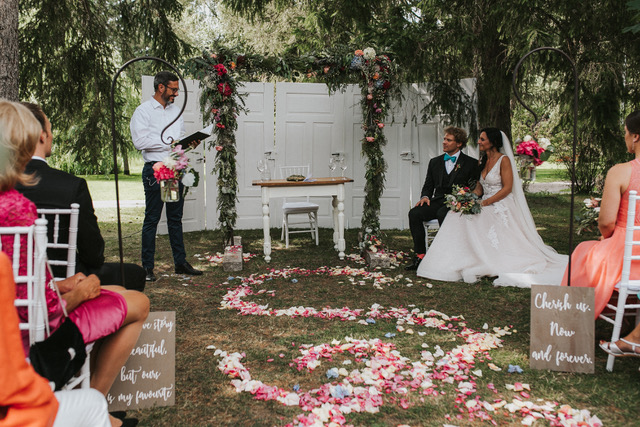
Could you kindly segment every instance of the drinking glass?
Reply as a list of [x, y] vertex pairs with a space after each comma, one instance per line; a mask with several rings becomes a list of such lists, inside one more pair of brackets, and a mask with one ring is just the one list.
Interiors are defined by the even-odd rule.
[[343, 157], [341, 157], [339, 161], [339, 165], [341, 170], [341, 176], [344, 178], [347, 167], [346, 159]]
[[337, 166], [337, 164], [336, 159], [332, 156], [331, 155], [329, 162], [329, 168], [331, 172], [331, 174], [330, 176], [332, 177], [334, 169], [335, 170]]
[[260, 176], [261, 180], [266, 180], [266, 173], [268, 166], [266, 160], [262, 159], [259, 159], [257, 163], [257, 169], [260, 173]]

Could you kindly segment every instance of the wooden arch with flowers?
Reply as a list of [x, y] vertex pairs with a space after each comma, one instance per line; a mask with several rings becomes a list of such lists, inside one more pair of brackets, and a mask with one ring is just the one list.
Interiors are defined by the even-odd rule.
[[218, 173], [218, 218], [226, 244], [231, 241], [237, 217], [236, 205], [237, 197], [236, 141], [237, 115], [245, 110], [243, 94], [237, 91], [241, 84], [239, 78], [251, 80], [276, 76], [292, 81], [315, 81], [327, 84], [330, 92], [341, 90], [348, 84], [358, 83], [361, 91], [362, 128], [364, 132], [362, 139], [362, 153], [365, 158], [365, 195], [361, 225], [362, 237], [361, 248], [380, 247], [380, 201], [384, 188], [387, 165], [381, 149], [388, 143], [383, 131], [391, 100], [401, 100], [400, 88], [397, 82], [397, 66], [388, 53], [377, 54], [374, 48], [354, 49], [343, 46], [337, 46], [321, 54], [287, 58], [266, 57], [247, 53], [240, 54], [227, 47], [217, 45], [200, 56], [187, 61], [185, 69], [201, 81], [202, 88], [201, 103], [205, 122], [215, 124], [214, 131], [217, 139], [208, 147], [217, 149], [214, 171]]

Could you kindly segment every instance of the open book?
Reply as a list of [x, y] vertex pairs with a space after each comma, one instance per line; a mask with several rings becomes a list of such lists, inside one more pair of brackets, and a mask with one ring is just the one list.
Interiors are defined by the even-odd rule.
[[201, 141], [212, 135], [213, 129], [213, 123], [205, 128], [199, 131], [197, 131], [190, 135], [186, 136], [180, 140], [178, 144], [184, 149], [190, 146], [193, 141]]

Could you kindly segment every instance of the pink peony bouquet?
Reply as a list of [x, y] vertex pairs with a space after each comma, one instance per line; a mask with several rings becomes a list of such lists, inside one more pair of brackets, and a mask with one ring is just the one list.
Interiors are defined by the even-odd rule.
[[186, 187], [193, 187], [198, 185], [198, 173], [194, 169], [189, 167], [189, 160], [183, 148], [179, 145], [174, 145], [172, 148], [168, 156], [163, 161], [155, 163], [153, 167], [154, 173], [154, 177], [159, 181], [166, 180], [181, 179], [182, 184]]
[[549, 157], [543, 155], [550, 145], [549, 141], [545, 138], [540, 139], [541, 143], [536, 142], [529, 134], [517, 145], [516, 154], [520, 155], [524, 155], [531, 156], [533, 162], [536, 167], [540, 165]]

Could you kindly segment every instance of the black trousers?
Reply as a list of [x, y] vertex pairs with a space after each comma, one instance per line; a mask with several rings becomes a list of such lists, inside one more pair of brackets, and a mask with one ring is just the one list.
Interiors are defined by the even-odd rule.
[[408, 214], [409, 220], [409, 225], [414, 245], [414, 250], [416, 254], [422, 254], [426, 253], [425, 237], [426, 236], [423, 222], [437, 219], [441, 225], [449, 209], [444, 204], [444, 199], [436, 199], [431, 201], [430, 205], [424, 204], [421, 206], [416, 206], [411, 209]]
[[98, 269], [80, 267], [78, 270], [86, 275], [93, 274], [97, 275], [100, 280], [101, 285], [118, 285], [123, 286], [127, 289], [143, 292], [146, 284], [146, 273], [145, 269], [138, 265], [130, 263], [124, 263], [124, 281], [122, 278], [120, 267], [120, 263], [105, 263]]

